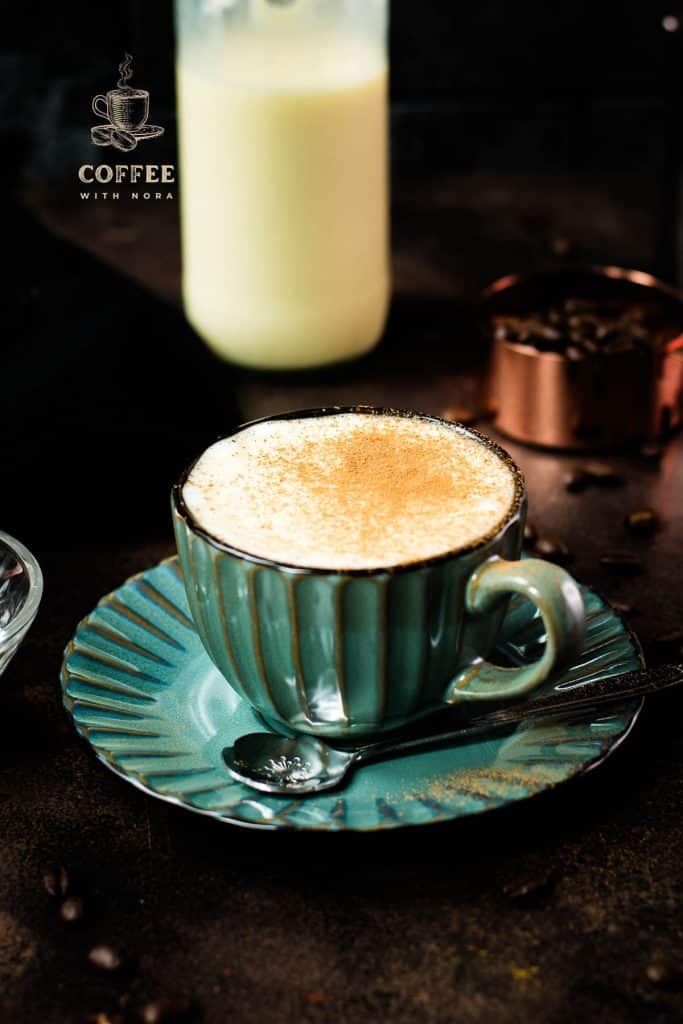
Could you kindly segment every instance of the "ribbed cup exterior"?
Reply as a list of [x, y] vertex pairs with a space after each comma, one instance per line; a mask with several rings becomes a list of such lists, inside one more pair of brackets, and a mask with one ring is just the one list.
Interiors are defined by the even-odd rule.
[[474, 549], [424, 565], [368, 574], [286, 568], [254, 561], [222, 548], [194, 530], [173, 504], [175, 534], [191, 613], [207, 653], [231, 686], [264, 716], [299, 731], [334, 737], [371, 734], [393, 729], [439, 706], [448, 686], [460, 668], [490, 653], [505, 610], [505, 603], [483, 617], [464, 614], [465, 587], [473, 570], [493, 555], [515, 560], [521, 551], [525, 501], [497, 535]]

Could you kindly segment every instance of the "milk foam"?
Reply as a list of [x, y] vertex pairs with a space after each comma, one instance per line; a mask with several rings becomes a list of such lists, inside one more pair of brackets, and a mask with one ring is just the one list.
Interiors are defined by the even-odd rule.
[[492, 451], [468, 435], [446, 425], [425, 420], [367, 414], [341, 414], [322, 417], [267, 421], [247, 428], [207, 449], [193, 468], [182, 491], [186, 506], [197, 523], [214, 537], [247, 553], [290, 564], [328, 569], [380, 568], [422, 560], [468, 545], [502, 525], [515, 497], [515, 478], [510, 468]]

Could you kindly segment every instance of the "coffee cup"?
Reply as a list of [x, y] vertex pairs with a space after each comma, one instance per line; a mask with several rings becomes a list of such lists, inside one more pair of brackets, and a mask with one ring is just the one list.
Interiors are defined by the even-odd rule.
[[109, 121], [115, 127], [127, 132], [133, 132], [140, 129], [147, 121], [149, 113], [149, 91], [124, 87], [112, 89], [105, 94], [100, 94], [94, 97], [92, 104], [92, 108], [95, 114]]
[[[237, 693], [277, 727], [333, 738], [351, 739], [396, 729], [443, 707], [478, 701], [509, 701], [528, 694], [568, 663], [583, 643], [584, 609], [579, 586], [562, 568], [538, 559], [520, 559], [527, 500], [522, 474], [506, 452], [480, 432], [424, 414], [357, 406], [289, 413], [246, 424], [211, 447], [187, 469], [171, 492], [174, 529], [191, 614], [209, 656]], [[493, 650], [510, 595], [522, 595], [537, 606], [546, 630], [545, 651], [533, 664], [507, 668], [485, 660]], [[233, 534], [220, 527], [220, 517], [233, 504]], [[219, 455], [234, 477], [223, 480]], [[307, 544], [319, 544], [316, 560]], [[353, 467], [345, 477], [337, 467]]]

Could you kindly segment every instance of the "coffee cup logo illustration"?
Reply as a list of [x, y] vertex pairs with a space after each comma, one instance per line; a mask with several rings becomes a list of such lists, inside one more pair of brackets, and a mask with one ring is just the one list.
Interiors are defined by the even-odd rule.
[[132, 76], [132, 56], [126, 52], [124, 59], [118, 68], [119, 77], [115, 88], [94, 97], [92, 104], [93, 112], [105, 120], [106, 124], [92, 126], [91, 137], [93, 144], [101, 147], [112, 146], [126, 153], [134, 150], [140, 141], [156, 138], [164, 133], [164, 127], [147, 123], [149, 114], [149, 91], [132, 87], [129, 83]]

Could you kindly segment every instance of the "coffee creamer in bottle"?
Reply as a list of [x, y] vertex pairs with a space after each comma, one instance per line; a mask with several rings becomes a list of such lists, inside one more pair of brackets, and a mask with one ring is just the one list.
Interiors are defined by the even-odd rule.
[[248, 366], [277, 369], [310, 367], [356, 357], [372, 348], [383, 331], [389, 296], [387, 118], [386, 0], [176, 0], [178, 39], [177, 69], [184, 308], [189, 320], [206, 343], [221, 357]]

